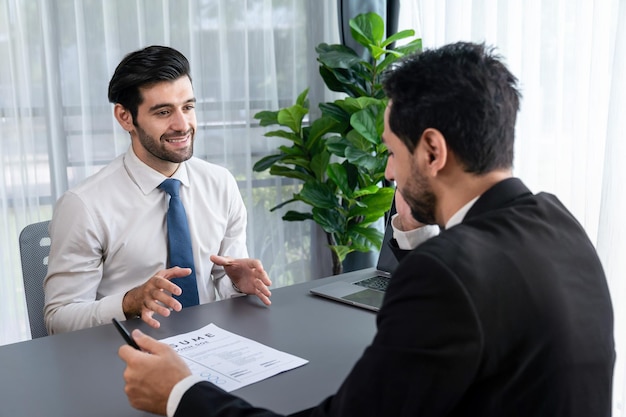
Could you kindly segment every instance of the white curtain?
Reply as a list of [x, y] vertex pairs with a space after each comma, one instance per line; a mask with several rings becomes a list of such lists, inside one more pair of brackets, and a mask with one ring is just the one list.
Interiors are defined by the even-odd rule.
[[250, 255], [262, 260], [276, 287], [312, 279], [310, 240], [312, 223], [306, 222], [283, 222], [280, 212], [270, 212], [269, 208], [290, 197], [294, 185], [263, 174], [252, 173], [252, 165], [260, 158], [275, 150], [280, 141], [267, 139], [253, 117], [259, 110], [273, 110], [293, 104], [296, 98], [318, 76], [315, 60], [310, 53], [319, 42], [338, 42], [336, 1], [261, 0], [0, 0], [0, 297], [0, 345], [28, 339], [29, 330], [24, 297], [18, 243], [19, 233], [26, 225], [51, 218], [53, 204], [63, 192], [97, 171], [128, 148], [130, 140], [112, 116], [112, 106], [107, 100], [108, 82], [118, 62], [129, 52], [153, 44], [169, 45], [183, 52], [190, 60], [197, 104], [198, 131], [196, 137], [195, 156], [228, 167], [237, 179], [248, 210], [248, 244]]
[[409, 4], [415, 13], [402, 12], [400, 30], [404, 27], [419, 28], [424, 47], [434, 47], [457, 41], [476, 41], [495, 46], [519, 80], [523, 96], [516, 135], [515, 175], [523, 179], [533, 191], [546, 191], [556, 194], [582, 224], [599, 252], [609, 283], [615, 314], [615, 333], [617, 356], [614, 381], [614, 416], [625, 416], [626, 322], [624, 278], [626, 274], [626, 192], [626, 143], [626, 5], [625, 0], [420, 0]]

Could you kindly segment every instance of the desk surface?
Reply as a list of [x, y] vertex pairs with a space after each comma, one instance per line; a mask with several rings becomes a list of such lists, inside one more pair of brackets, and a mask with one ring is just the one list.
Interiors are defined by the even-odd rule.
[[[335, 392], [365, 348], [371, 341], [375, 332], [375, 313], [308, 294], [310, 288], [338, 279], [346, 279], [371, 273], [374, 269], [369, 269], [273, 290], [272, 305], [266, 308], [256, 297], [241, 297], [185, 309], [166, 318], [159, 318], [162, 328], [153, 330], [138, 319], [125, 322], [129, 329], [139, 328], [157, 339], [196, 330], [212, 322], [224, 329], [259, 342], [271, 347], [309, 360], [308, 364], [232, 392], [257, 406], [268, 408], [279, 413], [290, 413], [313, 406]], [[116, 354], [123, 340], [111, 324], [99, 327], [17, 343], [0, 347], [0, 415], [69, 417], [74, 416], [134, 416], [149, 415], [132, 409], [123, 390], [123, 363]]]

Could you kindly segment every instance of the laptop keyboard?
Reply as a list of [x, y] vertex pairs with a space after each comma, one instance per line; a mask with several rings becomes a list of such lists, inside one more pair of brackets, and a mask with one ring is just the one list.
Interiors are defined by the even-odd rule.
[[359, 281], [353, 283], [366, 288], [368, 288], [381, 291], [385, 291], [387, 288], [390, 280], [388, 277], [376, 276], [369, 278]]

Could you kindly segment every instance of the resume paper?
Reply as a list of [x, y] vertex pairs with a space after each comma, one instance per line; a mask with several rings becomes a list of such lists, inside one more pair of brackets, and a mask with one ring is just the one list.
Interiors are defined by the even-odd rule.
[[229, 392], [272, 376], [301, 366], [309, 362], [304, 359], [270, 348], [259, 343], [224, 330], [212, 323], [198, 330], [160, 340], [170, 345], [185, 361], [193, 373]]

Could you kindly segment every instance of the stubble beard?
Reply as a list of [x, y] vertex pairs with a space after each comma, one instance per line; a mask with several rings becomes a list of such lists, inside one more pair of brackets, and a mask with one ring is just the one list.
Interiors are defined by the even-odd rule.
[[180, 163], [190, 159], [193, 154], [193, 144], [195, 136], [195, 132], [193, 128], [182, 134], [177, 132], [176, 136], [190, 135], [190, 145], [186, 148], [176, 152], [165, 149], [162, 145], [163, 143], [169, 135], [162, 135], [158, 141], [156, 140], [138, 125], [136, 125], [139, 142], [150, 154], [161, 160], [174, 163]]
[[408, 182], [406, 186], [401, 191], [403, 197], [411, 209], [411, 213], [416, 220], [424, 224], [436, 224], [435, 214], [437, 198], [427, 180], [419, 171], [418, 167], [414, 166], [412, 170], [415, 174], [412, 180]]

